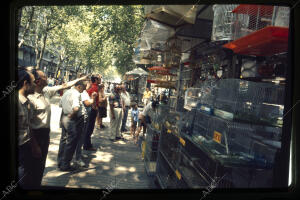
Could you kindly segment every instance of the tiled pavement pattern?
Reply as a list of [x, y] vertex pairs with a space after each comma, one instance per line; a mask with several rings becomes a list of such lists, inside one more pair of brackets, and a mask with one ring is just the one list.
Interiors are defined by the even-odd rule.
[[[42, 183], [43, 186], [53, 186], [73, 188], [105, 189], [108, 185], [113, 185], [118, 189], [151, 189], [156, 188], [153, 182], [152, 178], [148, 177], [145, 171], [143, 160], [141, 158], [141, 150], [133, 142], [129, 132], [123, 134], [125, 141], [121, 140], [116, 142], [112, 142], [108, 139], [109, 129], [109, 117], [104, 119], [104, 124], [107, 128], [99, 130], [95, 128], [92, 137], [92, 142], [97, 151], [95, 152], [83, 151], [84, 154], [89, 156], [83, 160], [87, 165], [87, 167], [74, 172], [62, 172], [57, 169], [57, 156], [61, 132], [58, 121], [59, 120], [60, 112], [58, 105], [60, 98], [56, 96], [51, 99], [51, 109], [52, 113], [51, 120], [51, 130], [50, 143], [46, 166]], [[128, 127], [130, 124], [130, 117], [127, 122]]]

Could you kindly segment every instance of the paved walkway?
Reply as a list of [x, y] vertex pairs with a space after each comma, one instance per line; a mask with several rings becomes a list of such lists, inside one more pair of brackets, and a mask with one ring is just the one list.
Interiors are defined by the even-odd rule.
[[[51, 133], [49, 150], [42, 185], [47, 186], [54, 186], [74, 188], [82, 188], [103, 189], [113, 184], [118, 189], [147, 189], [156, 188], [153, 182], [152, 178], [148, 177], [145, 171], [143, 162], [141, 158], [141, 153], [140, 148], [133, 144], [132, 138], [129, 133], [123, 133], [123, 137], [127, 140], [123, 141], [111, 142], [108, 137], [109, 128], [98, 130], [95, 128], [92, 137], [93, 146], [98, 149], [96, 152], [83, 151], [84, 154], [88, 156], [84, 161], [88, 165], [84, 169], [73, 172], [62, 172], [57, 169], [57, 155], [61, 133], [58, 123], [60, 114], [60, 108], [58, 107], [59, 97], [57, 95], [51, 99], [51, 109], [52, 113], [51, 120]], [[109, 116], [104, 121], [104, 126], [109, 127]], [[131, 124], [129, 119], [127, 125]]]

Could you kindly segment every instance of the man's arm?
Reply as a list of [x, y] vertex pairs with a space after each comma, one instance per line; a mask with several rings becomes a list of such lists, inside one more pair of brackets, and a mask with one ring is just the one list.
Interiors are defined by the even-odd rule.
[[76, 115], [79, 110], [80, 106], [80, 94], [72, 94], [72, 97], [71, 97], [73, 101], [72, 102], [72, 110], [73, 112], [67, 116], [69, 116], [69, 118], [73, 119], [71, 118], [75, 118]]
[[43, 91], [48, 93], [50, 98], [55, 95], [56, 92], [60, 90], [69, 88], [76, 84], [79, 81], [84, 80], [88, 77], [86, 76], [79, 78], [69, 82], [65, 83], [61, 85], [51, 86], [53, 87], [46, 86], [43, 90]]

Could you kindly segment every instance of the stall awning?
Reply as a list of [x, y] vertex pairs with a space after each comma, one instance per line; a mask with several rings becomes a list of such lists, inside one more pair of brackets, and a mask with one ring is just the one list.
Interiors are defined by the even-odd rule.
[[195, 21], [196, 16], [198, 9], [199, 5], [145, 5], [145, 14], [147, 18], [151, 18], [174, 27], [180, 26], [184, 24], [191, 23], [192, 25]]
[[133, 70], [125, 73], [125, 75], [149, 75], [147, 74], [149, 73], [144, 70], [140, 68], [136, 68]]

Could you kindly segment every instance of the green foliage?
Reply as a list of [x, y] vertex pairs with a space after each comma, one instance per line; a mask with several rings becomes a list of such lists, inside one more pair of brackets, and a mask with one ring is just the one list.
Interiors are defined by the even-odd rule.
[[[140, 33], [144, 21], [143, 14], [143, 6], [139, 5], [114, 5], [110, 6], [54, 6], [48, 7], [44, 6], [34, 7], [34, 16], [30, 25], [30, 29], [25, 39], [25, 43], [32, 43], [41, 53], [44, 44], [46, 49], [53, 52], [59, 53], [60, 61], [68, 65], [76, 65], [82, 68], [86, 68], [99, 71], [103, 71], [114, 65], [119, 73], [123, 74], [127, 71], [133, 69], [135, 64], [132, 60], [134, 45]], [[25, 27], [29, 20], [32, 7], [24, 7], [21, 20], [21, 26]], [[46, 41], [43, 43], [45, 37], [46, 35]]]

